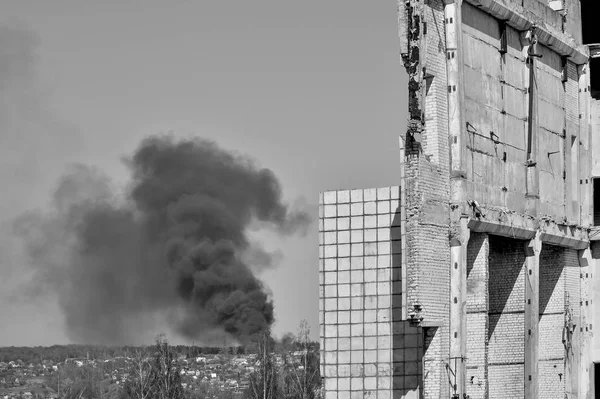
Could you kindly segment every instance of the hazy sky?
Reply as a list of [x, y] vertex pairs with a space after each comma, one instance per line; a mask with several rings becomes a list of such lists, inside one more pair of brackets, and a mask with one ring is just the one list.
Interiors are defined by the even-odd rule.
[[[47, 345], [66, 342], [59, 311], [51, 303], [28, 305], [4, 298], [23, 277], [23, 267], [17, 244], [7, 238], [11, 219], [28, 209], [43, 206], [66, 163], [76, 160], [98, 166], [120, 183], [128, 177], [120, 159], [133, 151], [142, 137], [171, 130], [181, 136], [199, 136], [215, 140], [225, 148], [247, 153], [277, 174], [289, 202], [300, 196], [316, 205], [319, 192], [327, 189], [386, 186], [399, 183], [398, 136], [406, 124], [406, 77], [398, 55], [396, 1], [329, 0], [294, 2], [283, 0], [102, 0], [3, 0], [0, 23], [0, 178], [3, 183], [0, 204], [3, 244], [0, 248], [0, 345]], [[281, 249], [286, 256], [279, 267], [260, 275], [274, 295], [276, 313], [275, 335], [296, 330], [301, 319], [308, 319], [315, 339], [318, 335], [317, 224], [313, 224], [307, 238], [282, 240], [264, 235], [267, 248]]]

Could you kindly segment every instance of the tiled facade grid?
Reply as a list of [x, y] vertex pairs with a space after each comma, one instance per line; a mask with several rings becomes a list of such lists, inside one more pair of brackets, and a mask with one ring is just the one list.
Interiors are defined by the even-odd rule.
[[356, 397], [391, 398], [393, 345], [392, 332], [392, 292], [401, 293], [401, 287], [394, 280], [400, 276], [399, 268], [393, 268], [393, 259], [399, 256], [399, 247], [392, 242], [400, 239], [400, 227], [392, 224], [399, 205], [399, 187], [330, 191], [321, 194], [319, 212], [320, 315], [322, 365], [322, 375], [325, 379], [326, 398], [351, 398]]

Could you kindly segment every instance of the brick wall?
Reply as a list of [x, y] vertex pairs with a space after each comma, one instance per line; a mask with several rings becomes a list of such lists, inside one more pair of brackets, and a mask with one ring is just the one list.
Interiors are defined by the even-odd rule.
[[[569, 343], [565, 349], [566, 350], [567, 366], [565, 372], [565, 393], [570, 397], [578, 397], [580, 361], [581, 356], [580, 349], [580, 341], [581, 337], [580, 330], [582, 323], [580, 318], [581, 312], [581, 305], [586, 306], [585, 302], [581, 302], [582, 298], [581, 284], [582, 278], [582, 269], [579, 264], [578, 251], [566, 248], [563, 252], [563, 262], [565, 270], [565, 318], [563, 322], [565, 326], [569, 325], [570, 320], [572, 324], [572, 334]], [[584, 279], [586, 274], [583, 274]]]
[[489, 239], [487, 234], [481, 233], [471, 233], [467, 249], [467, 368], [466, 381], [467, 393], [472, 399], [485, 398], [488, 390], [487, 365], [488, 311], [488, 274], [489, 252]]
[[563, 331], [565, 315], [565, 285], [564, 248], [543, 244], [540, 256], [540, 268], [539, 285], [540, 289], [539, 328], [539, 387], [540, 397], [547, 398], [564, 398], [565, 383], [564, 360]]
[[442, 371], [449, 352], [448, 309], [450, 278], [449, 273], [450, 255], [448, 235], [449, 216], [448, 179], [447, 167], [438, 166], [418, 157], [407, 163], [406, 172], [409, 177], [406, 181], [407, 189], [407, 210], [421, 209], [416, 213], [407, 212], [406, 235], [407, 246], [406, 251], [407, 304], [409, 313], [419, 304], [422, 308], [421, 315], [426, 322], [441, 322], [441, 326], [435, 330], [435, 337], [425, 356], [435, 352], [441, 355], [435, 361], [427, 362], [424, 367], [424, 388], [426, 394], [440, 392], [446, 397], [450, 389], [446, 373]]
[[580, 356], [579, 351], [580, 327], [576, 327], [571, 334], [564, 329], [569, 326], [569, 321], [576, 326], [580, 325], [580, 309], [582, 304], [581, 291], [581, 270], [577, 251], [569, 249], [544, 244], [540, 256], [540, 320], [539, 329], [540, 333], [539, 350], [539, 387], [540, 397], [549, 398], [564, 398], [566, 393], [571, 397], [577, 397], [579, 382], [578, 365]]
[[[378, 398], [392, 398], [392, 346], [398, 344], [393, 342], [392, 325], [393, 294], [400, 294], [400, 268], [392, 266], [398, 264], [400, 246], [395, 242], [400, 236], [396, 215], [399, 199], [399, 187], [385, 187], [377, 189], [331, 191], [323, 193], [320, 198], [319, 240], [320, 264], [320, 321], [322, 365], [322, 374], [325, 379], [326, 398], [337, 398], [341, 399], [363, 397], [364, 392], [370, 392]], [[419, 346], [415, 343], [414, 350]]]
[[448, 165], [449, 161], [448, 140], [448, 108], [446, 55], [444, 16], [444, 6], [442, 0], [431, 0], [425, 10], [424, 19], [428, 27], [425, 37], [424, 50], [427, 54], [424, 66], [429, 77], [427, 94], [425, 101], [425, 128], [423, 136], [423, 154], [432, 162], [439, 165]]
[[[423, 306], [423, 316], [432, 319], [443, 319], [448, 317], [445, 304], [449, 296], [449, 246], [447, 230], [449, 222], [449, 160], [447, 91], [444, 12], [443, 0], [430, 0], [424, 8], [424, 20], [427, 24], [427, 33], [424, 37], [426, 57], [424, 68], [434, 76], [425, 105], [427, 145], [423, 149], [423, 156], [415, 157], [406, 161], [405, 165], [407, 181], [406, 187], [407, 197], [407, 252], [408, 303], [409, 309], [415, 303]], [[428, 268], [418, 267], [423, 264], [429, 264]], [[420, 212], [409, 211], [420, 208]]]
[[501, 237], [489, 236], [489, 298], [488, 363], [489, 398], [524, 397], [524, 332], [525, 262], [524, 245], [522, 241]]

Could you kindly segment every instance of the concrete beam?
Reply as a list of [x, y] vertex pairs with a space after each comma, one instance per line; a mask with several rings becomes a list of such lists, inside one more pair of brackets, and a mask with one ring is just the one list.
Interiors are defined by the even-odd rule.
[[441, 327], [444, 323], [443, 320], [435, 319], [425, 319], [427, 320], [423, 320], [419, 325], [420, 327], [427, 328], [437, 328]]
[[477, 205], [476, 210], [471, 206], [469, 213], [468, 228], [472, 231], [523, 240], [532, 240], [539, 230], [541, 242], [554, 245], [579, 250], [589, 247], [590, 241], [600, 241], [600, 230], [590, 230], [579, 225], [572, 226], [558, 223], [545, 216], [542, 220], [536, 219], [529, 215], [525, 215], [504, 210], [499, 208], [482, 205]]
[[493, 0], [465, 0], [469, 3], [481, 9], [499, 19], [505, 21], [511, 26], [520, 31], [525, 31], [535, 27], [535, 31], [541, 43], [555, 51], [560, 55], [568, 57], [576, 64], [580, 65], [586, 63], [589, 57], [589, 53], [587, 47], [579, 44], [573, 39], [548, 24], [538, 16], [520, 5], [513, 2]]
[[473, 232], [486, 233], [493, 235], [508, 237], [516, 239], [525, 240], [532, 239], [535, 235], [535, 230], [491, 222], [470, 219], [468, 226]]
[[541, 240], [545, 243], [558, 246], [579, 250], [583, 250], [589, 246], [589, 239], [587, 230], [579, 226], [568, 226], [560, 224], [547, 220], [540, 223], [539, 227]]
[[517, 239], [530, 239], [534, 237], [534, 232], [538, 229], [539, 221], [531, 215], [515, 212], [503, 207], [489, 206], [485, 204], [475, 204], [471, 202], [468, 212], [468, 216], [470, 216], [469, 227], [477, 232], [485, 232], [491, 234], [504, 236]]
[[[589, 246], [591, 240], [596, 241], [600, 241], [600, 232], [592, 239], [588, 239], [585, 230], [557, 224], [546, 225], [542, 224], [540, 227], [540, 240], [545, 243], [552, 245], [579, 250], [583, 250]], [[523, 240], [531, 240], [536, 234], [536, 229], [527, 228], [488, 221], [470, 219], [468, 225], [469, 229], [475, 232], [486, 233], [494, 235], [508, 237]]]
[[539, 349], [539, 260], [542, 244], [539, 234], [532, 239], [526, 242], [525, 247], [526, 263], [525, 312], [525, 326], [524, 330], [525, 338], [525, 398], [537, 399], [539, 391], [539, 375], [538, 371]]
[[600, 44], [588, 44], [587, 46], [589, 50], [590, 56], [590, 58], [600, 58]]
[[589, 246], [589, 241], [579, 240], [567, 237], [554, 235], [545, 233], [541, 233], [540, 236], [541, 240], [545, 243], [552, 245], [580, 250], [582, 250]]

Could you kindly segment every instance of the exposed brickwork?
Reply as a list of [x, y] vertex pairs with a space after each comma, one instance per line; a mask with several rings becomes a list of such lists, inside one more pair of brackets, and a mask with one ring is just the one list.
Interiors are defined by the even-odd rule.
[[517, 398], [524, 398], [524, 374], [522, 365], [495, 365], [489, 364], [489, 398], [492, 399]]
[[579, 264], [577, 251], [544, 244], [540, 256], [540, 326], [539, 363], [540, 397], [549, 398], [563, 398], [566, 391], [576, 395], [578, 388], [578, 369], [570, 366], [579, 363], [579, 331], [575, 329], [572, 335], [568, 332], [569, 320], [576, 325], [580, 324], [579, 320], [581, 301], [581, 269]]
[[565, 282], [564, 275], [564, 266], [562, 260], [564, 249], [559, 247], [543, 244], [540, 256], [540, 307], [539, 311], [540, 315], [547, 314], [564, 313]]
[[525, 260], [524, 245], [522, 241], [490, 235], [489, 242], [489, 306], [488, 361], [489, 398], [500, 398], [509, 397], [513, 398], [524, 397], [524, 304], [525, 293], [524, 284]]
[[467, 372], [467, 392], [472, 399], [486, 398], [488, 386], [487, 371], [488, 305], [488, 274], [489, 252], [489, 239], [486, 233], [471, 233], [467, 249]]
[[448, 107], [446, 65], [444, 15], [443, 0], [434, 0], [429, 2], [429, 7], [425, 8], [424, 19], [428, 27], [425, 37], [425, 50], [427, 55], [424, 66], [429, 77], [427, 81], [428, 88], [425, 101], [425, 128], [423, 136], [423, 154], [433, 163], [444, 166], [449, 164], [447, 111]]
[[[447, 107], [447, 91], [444, 7], [442, 0], [430, 0], [423, 8], [422, 18], [427, 25], [420, 51], [426, 53], [421, 70], [431, 75], [430, 84], [425, 99], [423, 114], [425, 118], [422, 146], [422, 153], [414, 153], [408, 134], [406, 140], [406, 154], [413, 154], [405, 160], [405, 184], [407, 211], [406, 236], [407, 234], [406, 269], [407, 302], [409, 311], [419, 304], [422, 308], [422, 316], [428, 320], [447, 320], [447, 302], [449, 298], [449, 271], [448, 267], [450, 263], [448, 233], [449, 213], [449, 157]], [[433, 362], [427, 362], [424, 367], [424, 389], [428, 399], [431, 392], [440, 393], [445, 396], [450, 390], [445, 374], [440, 371], [445, 367], [438, 358]], [[442, 354], [448, 351], [449, 340], [447, 321], [436, 330], [432, 345], [427, 349]]]
[[425, 389], [424, 398], [429, 399], [447, 397], [449, 390], [448, 384], [440, 384], [439, 381], [447, 381], [448, 375], [446, 366], [447, 350], [447, 338], [439, 332], [437, 328], [429, 328], [424, 331], [425, 342], [424, 365], [423, 367], [425, 371], [424, 378]]
[[567, 334], [567, 344], [564, 348], [567, 361], [565, 372], [565, 391], [573, 397], [577, 397], [579, 388], [580, 346], [580, 341], [581, 337], [580, 330], [582, 323], [580, 319], [581, 311], [581, 305], [585, 306], [585, 302], [581, 304], [581, 287], [582, 275], [585, 279], [585, 274], [581, 275], [582, 271], [579, 262], [577, 250], [565, 249], [563, 252], [563, 262], [565, 270], [565, 313], [564, 326], [573, 332]]
[[[449, 246], [447, 230], [448, 218], [448, 197], [444, 200], [442, 196], [447, 193], [448, 181], [443, 181], [444, 175], [447, 180], [447, 172], [443, 172], [440, 168], [420, 158], [414, 158], [412, 164], [406, 168], [410, 178], [407, 179], [407, 192], [413, 193], [407, 197], [407, 208], [425, 207], [429, 212], [411, 214], [407, 215], [406, 232], [407, 240], [406, 269], [408, 310], [412, 310], [415, 305], [422, 305], [422, 316], [428, 320], [447, 320], [447, 302], [449, 298]], [[441, 392], [445, 394], [449, 392], [449, 386], [444, 374], [440, 370], [440, 358], [436, 357], [435, 361], [425, 363], [423, 375], [427, 376], [424, 382], [425, 392]], [[448, 352], [448, 328], [446, 324], [435, 330], [435, 337], [425, 356], [429, 356], [431, 351], [441, 354]]]
[[558, 399], [565, 399], [565, 372], [564, 361], [560, 360], [546, 360], [540, 362], [538, 366], [540, 378], [539, 393], [539, 398]]

